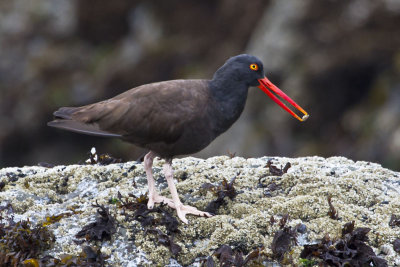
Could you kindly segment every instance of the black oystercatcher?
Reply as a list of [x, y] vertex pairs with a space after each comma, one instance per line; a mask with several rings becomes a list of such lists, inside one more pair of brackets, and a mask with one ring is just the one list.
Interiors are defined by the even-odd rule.
[[[149, 191], [148, 209], [152, 209], [155, 203], [165, 203], [177, 210], [178, 217], [187, 224], [186, 214], [192, 214], [202, 216], [212, 216], [208, 213], [200, 211], [194, 207], [182, 204], [173, 181], [173, 170], [171, 165], [173, 156], [190, 154], [200, 151], [210, 144], [215, 138], [224, 132], [238, 119], [244, 108], [249, 86], [257, 86], [294, 117], [302, 121], [308, 118], [308, 114], [285, 94], [270, 82], [264, 75], [262, 62], [256, 57], [243, 54], [231, 58], [221, 67], [215, 73], [212, 80], [173, 80], [143, 85], [129, 90], [110, 99], [80, 107], [63, 107], [54, 112], [55, 120], [48, 123], [49, 126], [85, 134], [108, 137], [116, 137], [149, 150], [144, 159], [144, 166], [147, 176]], [[153, 158], [157, 156], [165, 159], [164, 171], [172, 199], [161, 196], [156, 192], [152, 171]], [[270, 90], [284, 99], [304, 114], [301, 118], [293, 112], [276, 97]]]

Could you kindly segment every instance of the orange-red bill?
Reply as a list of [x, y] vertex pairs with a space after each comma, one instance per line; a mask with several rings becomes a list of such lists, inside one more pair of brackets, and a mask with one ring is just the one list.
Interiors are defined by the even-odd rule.
[[[258, 80], [260, 84], [258, 87], [262, 90], [274, 101], [294, 117], [300, 121], [304, 121], [308, 119], [309, 116], [308, 113], [289, 97], [265, 77], [262, 79]], [[289, 103], [298, 110], [304, 114], [301, 118], [288, 107], [271, 92], [272, 91], [280, 97], [287, 101]]]

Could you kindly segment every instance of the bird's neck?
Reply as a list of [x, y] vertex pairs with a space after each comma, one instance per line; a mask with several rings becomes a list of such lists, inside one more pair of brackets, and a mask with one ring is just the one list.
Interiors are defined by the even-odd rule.
[[214, 103], [214, 107], [211, 116], [218, 117], [214, 126], [214, 130], [217, 136], [218, 135], [224, 132], [238, 119], [242, 112], [244, 108], [247, 97], [248, 87], [245, 83], [233, 80], [226, 80], [226, 81], [214, 79], [210, 81], [210, 91], [211, 97]]

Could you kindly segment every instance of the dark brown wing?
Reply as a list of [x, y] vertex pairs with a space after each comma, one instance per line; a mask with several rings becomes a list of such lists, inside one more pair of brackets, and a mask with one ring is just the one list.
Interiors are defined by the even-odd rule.
[[207, 81], [203, 80], [175, 80], [150, 84], [137, 87], [127, 91], [113, 98], [86, 106], [74, 108], [62, 108], [54, 113], [56, 120], [48, 124], [52, 126], [82, 133], [103, 136], [122, 137], [134, 143], [141, 145], [157, 142], [162, 142], [171, 143], [177, 140], [181, 136], [186, 124], [205, 114], [205, 109], [208, 99]]

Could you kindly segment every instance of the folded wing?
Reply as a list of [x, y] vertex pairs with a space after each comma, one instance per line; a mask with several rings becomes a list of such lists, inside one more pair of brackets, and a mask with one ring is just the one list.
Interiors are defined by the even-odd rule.
[[80, 107], [64, 107], [54, 112], [55, 120], [48, 123], [48, 125], [54, 127], [85, 134], [108, 137], [118, 137], [126, 139], [137, 144], [145, 144], [157, 142], [174, 143], [182, 134], [186, 125], [198, 117], [206, 116], [204, 108], [208, 100], [207, 85], [207, 81], [201, 80], [175, 80], [140, 86], [127, 91], [111, 99]]

